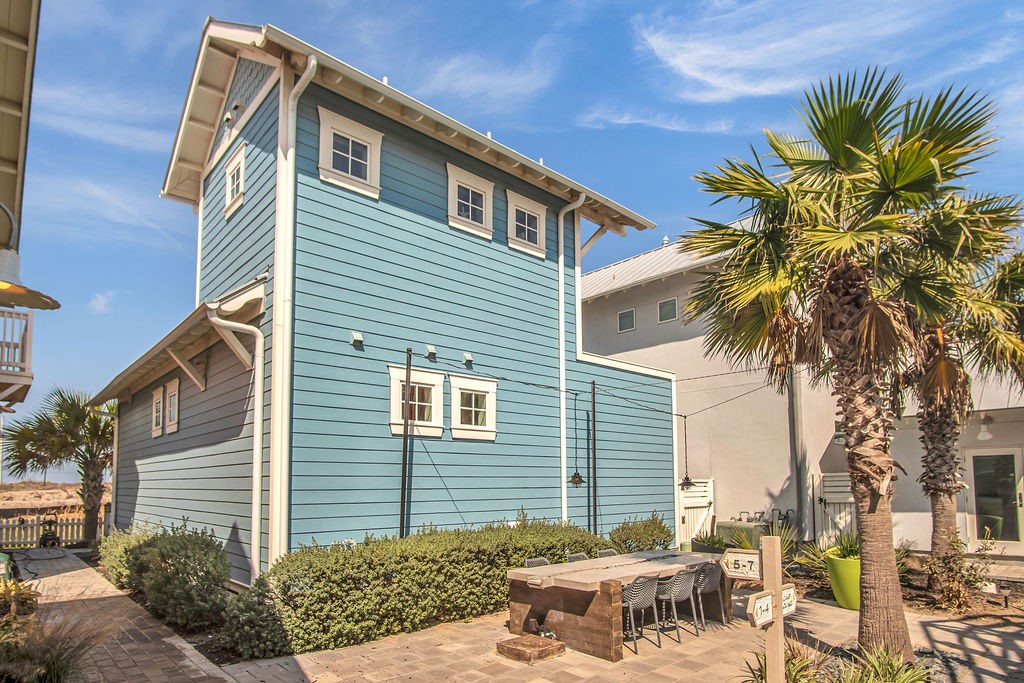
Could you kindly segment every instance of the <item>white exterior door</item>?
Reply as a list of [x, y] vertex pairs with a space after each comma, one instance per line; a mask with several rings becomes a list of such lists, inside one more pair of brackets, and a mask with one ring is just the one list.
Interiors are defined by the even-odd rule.
[[997, 549], [1013, 555], [1024, 555], [1024, 501], [1022, 449], [1018, 447], [1001, 447], [1003, 448], [964, 449], [969, 488], [965, 492], [967, 500], [968, 522], [968, 538], [971, 543], [971, 551], [975, 550], [975, 543], [988, 537], [994, 541]]

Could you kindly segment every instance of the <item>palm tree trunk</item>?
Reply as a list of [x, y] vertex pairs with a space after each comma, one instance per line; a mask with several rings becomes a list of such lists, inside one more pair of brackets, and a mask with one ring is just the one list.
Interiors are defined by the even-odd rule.
[[930, 495], [932, 518], [931, 551], [933, 555], [947, 554], [951, 548], [950, 538], [958, 534], [957, 525], [957, 506], [956, 493], [937, 492]]
[[103, 462], [88, 462], [81, 468], [82, 484], [79, 494], [83, 504], [84, 514], [84, 540], [91, 545], [96, 543], [99, 514], [104, 490], [103, 483], [104, 468]]

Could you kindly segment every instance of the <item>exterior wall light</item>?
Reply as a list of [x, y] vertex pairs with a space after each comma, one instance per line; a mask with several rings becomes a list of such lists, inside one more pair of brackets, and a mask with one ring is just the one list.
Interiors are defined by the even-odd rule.
[[20, 256], [17, 250], [20, 239], [20, 229], [10, 209], [0, 201], [0, 209], [6, 216], [11, 225], [11, 235], [8, 243], [0, 252], [0, 306], [20, 306], [34, 309], [51, 310], [60, 308], [60, 304], [53, 298], [23, 285], [20, 279]]
[[463, 363], [467, 365], [473, 364], [474, 360], [472, 354], [468, 352], [463, 352]]
[[582, 484], [586, 483], [584, 479], [577, 469], [566, 482], [575, 488], [579, 488]]
[[990, 415], [984, 414], [981, 419], [979, 432], [976, 438], [980, 441], [987, 441], [992, 439], [993, 435], [989, 430], [989, 425], [993, 423], [994, 419]]
[[425, 357], [430, 360], [436, 360], [437, 353], [436, 349], [433, 345], [427, 344], [425, 347]]

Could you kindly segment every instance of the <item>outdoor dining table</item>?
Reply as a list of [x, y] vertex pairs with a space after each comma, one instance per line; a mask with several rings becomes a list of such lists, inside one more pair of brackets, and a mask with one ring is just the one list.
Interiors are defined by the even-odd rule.
[[[568, 647], [610, 661], [622, 660], [623, 626], [621, 587], [639, 576], [657, 574], [662, 577], [670, 577], [680, 570], [695, 568], [704, 563], [718, 561], [722, 555], [708, 553], [655, 550], [531, 568], [517, 568], [509, 570], [507, 575], [510, 585], [510, 632], [519, 635], [536, 633], [539, 627], [551, 632]], [[704, 608], [706, 617], [726, 622], [732, 619], [729, 609], [722, 616], [718, 599], [707, 600]], [[721, 589], [725, 606], [731, 605], [731, 580], [723, 575]]]

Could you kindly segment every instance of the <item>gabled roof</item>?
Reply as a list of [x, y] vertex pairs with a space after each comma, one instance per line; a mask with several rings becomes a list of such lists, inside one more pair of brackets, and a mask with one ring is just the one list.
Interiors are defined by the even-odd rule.
[[717, 256], [698, 258], [680, 251], [678, 242], [665, 244], [654, 249], [614, 263], [582, 275], [581, 297], [585, 301], [671, 276], [681, 274], [715, 262], [722, 257]]
[[[2, 67], [2, 84], [0, 88], [0, 200], [12, 211], [19, 224], [22, 217], [22, 204], [29, 120], [40, 3], [36, 0], [4, 2], [5, 11], [0, 13], [0, 63]], [[7, 219], [0, 215], [0, 245], [8, 244], [11, 228]]]
[[186, 99], [161, 195], [195, 205], [199, 201], [201, 179], [221, 117], [234, 63], [239, 56], [261, 59], [288, 57], [293, 67], [299, 70], [305, 69], [308, 56], [315, 55], [319, 65], [315, 82], [384, 115], [494, 166], [569, 202], [583, 193], [587, 198], [581, 209], [582, 216], [623, 236], [628, 226], [643, 230], [654, 227], [654, 223], [636, 213], [437, 111], [401, 92], [271, 25], [258, 26], [226, 22], [209, 19], [204, 30], [188, 95]]

